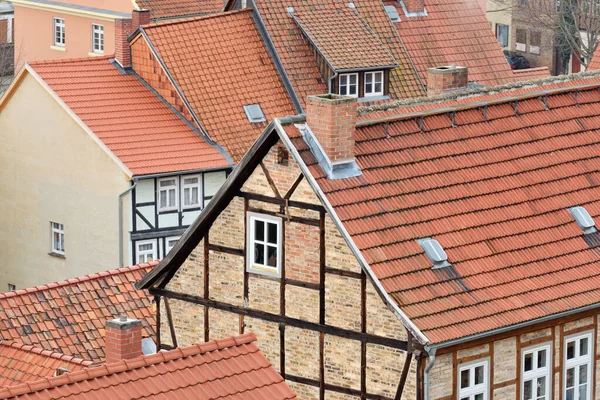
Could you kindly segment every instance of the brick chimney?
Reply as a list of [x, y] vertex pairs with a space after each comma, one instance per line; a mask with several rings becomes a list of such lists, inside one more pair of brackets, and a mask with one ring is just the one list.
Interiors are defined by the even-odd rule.
[[445, 66], [430, 68], [428, 69], [427, 88], [427, 96], [433, 96], [455, 90], [466, 89], [468, 86], [468, 68], [454, 65], [449, 66]]
[[423, 0], [403, 0], [406, 10], [409, 13], [423, 13], [425, 10], [425, 1]]
[[139, 27], [150, 23], [150, 10], [134, 10], [132, 13], [132, 18], [122, 19], [115, 19], [115, 58], [123, 68], [131, 67], [131, 52], [128, 40], [128, 36], [130, 35]]
[[135, 358], [142, 355], [142, 342], [141, 321], [129, 318], [125, 315], [121, 315], [120, 317], [112, 320], [106, 321], [105, 348], [106, 358], [106, 363], [116, 362], [116, 361]]

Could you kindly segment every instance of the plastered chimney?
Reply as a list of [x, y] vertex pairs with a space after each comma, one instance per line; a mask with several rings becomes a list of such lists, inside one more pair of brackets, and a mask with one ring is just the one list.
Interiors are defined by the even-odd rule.
[[106, 321], [105, 345], [106, 363], [116, 362], [122, 360], [135, 358], [142, 355], [142, 342], [141, 321], [135, 319], [131, 319], [124, 315], [119, 316], [121, 317], [112, 320]]
[[122, 19], [115, 19], [115, 58], [123, 68], [127, 68], [131, 67], [131, 52], [128, 40], [128, 37], [139, 27], [150, 23], [150, 10], [134, 10], [132, 13], [132, 18]]
[[455, 90], [466, 89], [468, 86], [468, 68], [454, 65], [449, 66], [445, 66], [430, 68], [428, 69], [427, 88], [427, 96], [433, 96]]

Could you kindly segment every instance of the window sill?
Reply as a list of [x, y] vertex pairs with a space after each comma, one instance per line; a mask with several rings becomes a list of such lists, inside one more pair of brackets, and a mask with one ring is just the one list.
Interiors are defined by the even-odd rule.
[[65, 255], [63, 254], [52, 252], [51, 252], [47, 254], [53, 257], [62, 259], [66, 259]]
[[88, 56], [95, 57], [99, 57], [104, 56], [104, 53], [89, 52], [88, 55]]
[[66, 52], [66, 47], [60, 46], [53, 46], [55, 45], [49, 47], [51, 48], [49, 49], [57, 51]]

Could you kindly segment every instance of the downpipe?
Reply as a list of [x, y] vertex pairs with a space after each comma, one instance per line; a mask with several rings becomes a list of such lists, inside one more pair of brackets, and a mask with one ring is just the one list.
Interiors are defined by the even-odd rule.
[[425, 368], [423, 382], [424, 380], [424, 400], [429, 400], [430, 396], [429, 394], [430, 378], [429, 374], [431, 369], [432, 369], [436, 360], [436, 354], [437, 348], [433, 347], [428, 349], [426, 345], [425, 349], [429, 357], [429, 361]]
[[118, 214], [119, 232], [119, 267], [124, 267], [123, 252], [123, 207], [122, 200], [124, 196], [136, 188], [137, 184], [137, 180], [134, 180], [134, 184], [126, 190], [119, 195], [118, 202], [118, 210], [119, 216]]

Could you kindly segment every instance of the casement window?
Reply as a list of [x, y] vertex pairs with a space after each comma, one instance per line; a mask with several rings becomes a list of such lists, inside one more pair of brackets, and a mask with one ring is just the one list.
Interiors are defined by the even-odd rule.
[[156, 248], [156, 242], [153, 240], [147, 240], [145, 241], [140, 241], [136, 242], [136, 258], [138, 264], [143, 263], [150, 262], [157, 259]]
[[534, 31], [530, 33], [530, 43], [529, 52], [533, 54], [538, 54], [538, 56], [541, 52], [541, 32], [534, 32]]
[[97, 24], [92, 24], [92, 49], [93, 53], [104, 54], [104, 26]]
[[516, 40], [515, 49], [518, 51], [526, 51], [527, 47], [527, 31], [524, 29], [516, 29]]
[[382, 70], [377, 72], [366, 72], [364, 75], [364, 97], [373, 96], [378, 96], [383, 95], [383, 74]]
[[249, 212], [247, 214], [247, 248], [249, 249], [247, 259], [247, 271], [265, 275], [281, 276], [281, 262], [280, 257], [281, 253], [282, 239], [281, 218], [273, 216]]
[[201, 175], [189, 175], [182, 177], [182, 209], [191, 208], [196, 208], [201, 207], [201, 201], [202, 197], [201, 188]]
[[489, 360], [487, 359], [460, 365], [458, 367], [458, 386], [459, 400], [489, 400]]
[[179, 236], [175, 237], [167, 237], [165, 240], [165, 253], [163, 254], [167, 255], [173, 248], [177, 242], [180, 238]]
[[521, 356], [521, 391], [523, 400], [550, 400], [551, 394], [551, 352], [552, 347], [551, 342], [541, 345], [524, 349]]
[[564, 339], [564, 358], [563, 393], [563, 399], [568, 400], [587, 400], [591, 399], [592, 376], [593, 334], [590, 330], [589, 332], [569, 336]]
[[339, 95], [345, 95], [354, 97], [358, 97], [358, 76], [357, 72], [352, 74], [339, 74]]
[[65, 240], [64, 225], [59, 223], [51, 222], [51, 251], [52, 253], [64, 255], [65, 250], [64, 241]]
[[62, 18], [55, 18], [53, 19], [54, 23], [54, 46], [59, 46], [64, 47], [65, 45], [65, 20]]
[[496, 24], [496, 37], [501, 47], [507, 47], [508, 45], [509, 27], [508, 25], [500, 24]]
[[8, 284], [8, 291], [15, 291], [16, 289], [16, 285], [9, 283]]
[[169, 177], [169, 178], [158, 179], [159, 193], [159, 211], [178, 210], [178, 177]]

